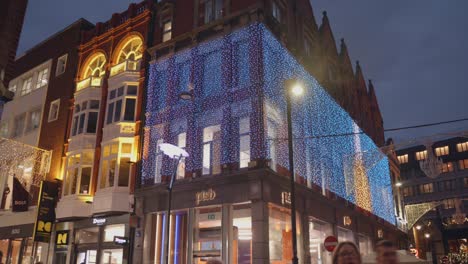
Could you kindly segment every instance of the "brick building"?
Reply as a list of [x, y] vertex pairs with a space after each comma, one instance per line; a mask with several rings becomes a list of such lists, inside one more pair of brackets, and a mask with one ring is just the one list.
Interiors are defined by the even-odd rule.
[[[421, 257], [426, 257], [426, 253], [430, 252], [433, 258], [439, 262], [441, 257], [450, 253], [458, 253], [461, 248], [467, 248], [468, 221], [465, 217], [468, 213], [468, 139], [463, 137], [456, 137], [437, 141], [427, 146], [420, 145], [398, 150], [397, 154], [401, 169], [402, 188], [406, 210], [408, 214], [411, 240]], [[428, 159], [432, 151], [432, 156], [440, 160], [440, 174], [435, 178], [429, 178], [421, 168], [421, 163]], [[465, 215], [458, 219], [456, 214]]]
[[[54, 181], [60, 178], [61, 162], [64, 149], [64, 140], [69, 124], [68, 120], [78, 59], [78, 51], [77, 47], [80, 42], [82, 31], [92, 26], [88, 21], [81, 19], [35, 46], [14, 61], [14, 68], [8, 88], [14, 96], [10, 101], [5, 104], [0, 125], [1, 137], [9, 139], [25, 147], [37, 150], [38, 153], [16, 157], [15, 149], [9, 149], [7, 144], [1, 144], [3, 154], [12, 151], [11, 156], [15, 157], [14, 163], [2, 163], [1, 170], [0, 187], [3, 194], [2, 207], [5, 211], [0, 217], [1, 250], [9, 262], [14, 263], [19, 260], [43, 261], [47, 258], [48, 248], [46, 243], [38, 243], [34, 248], [31, 237], [37, 211], [37, 201], [40, 181], [45, 180]], [[12, 210], [12, 197], [15, 191], [14, 179], [19, 180], [30, 197], [29, 210], [22, 212], [16, 212]], [[13, 234], [11, 230], [17, 230]]]

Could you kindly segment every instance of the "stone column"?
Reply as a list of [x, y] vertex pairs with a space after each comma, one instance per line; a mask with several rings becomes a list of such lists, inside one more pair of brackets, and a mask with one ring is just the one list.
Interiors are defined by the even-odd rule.
[[268, 203], [261, 200], [257, 201], [253, 201], [251, 210], [252, 218], [252, 256], [253, 264], [266, 264], [270, 263], [269, 256], [269, 214]]

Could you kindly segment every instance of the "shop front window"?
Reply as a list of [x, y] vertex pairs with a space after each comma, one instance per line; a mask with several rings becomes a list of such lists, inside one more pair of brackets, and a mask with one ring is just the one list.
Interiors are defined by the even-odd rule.
[[366, 256], [372, 253], [372, 244], [371, 239], [367, 236], [358, 234], [359, 249], [362, 256]]
[[210, 257], [214, 257], [221, 258], [222, 242], [222, 211], [221, 207], [210, 207], [208, 208], [202, 208], [196, 209], [195, 218], [195, 229], [193, 243], [193, 264], [202, 264]]
[[[276, 206], [270, 204], [269, 209], [269, 243], [270, 263], [279, 264], [283, 264], [290, 263], [293, 256], [292, 245], [292, 240], [291, 221], [290, 210], [288, 209]], [[298, 256], [302, 256], [302, 243], [301, 232], [300, 228], [299, 217], [297, 217], [296, 229], [297, 241]], [[303, 263], [303, 261], [300, 257], [298, 262]]]
[[125, 226], [124, 224], [120, 224], [118, 225], [109, 225], [105, 227], [104, 232], [104, 242], [113, 242], [114, 237], [117, 236], [121, 236], [121, 237], [125, 236]]
[[123, 249], [106, 249], [102, 251], [101, 260], [101, 264], [122, 264], [123, 262]]
[[76, 264], [96, 264], [97, 258], [97, 250], [85, 250], [87, 251], [79, 252], [77, 255], [77, 257]]
[[232, 259], [232, 264], [248, 264], [252, 263], [252, 227], [251, 212], [251, 208], [250, 204], [242, 204], [238, 205], [233, 205], [233, 230]]
[[350, 230], [339, 227], [338, 228], [338, 241], [340, 242], [349, 241], [355, 243], [355, 240], [353, 232]]
[[99, 229], [98, 227], [95, 227], [91, 228], [81, 229], [76, 232], [75, 243], [80, 244], [84, 244], [97, 243], [99, 239]]
[[[187, 257], [186, 253], [188, 240], [188, 215], [186, 211], [180, 211], [178, 212], [172, 212], [170, 217], [169, 238], [169, 249], [170, 255], [168, 259], [169, 264], [183, 264], [187, 263]], [[166, 229], [167, 219], [165, 213], [160, 213], [154, 216], [156, 221], [155, 227], [154, 263], [166, 263], [165, 240], [166, 242]]]
[[309, 223], [309, 244], [310, 258], [311, 264], [322, 264], [331, 263], [332, 258], [332, 254], [325, 249], [323, 245], [323, 241], [324, 241], [326, 237], [333, 235], [333, 230], [332, 225], [324, 222], [313, 219], [311, 219]]

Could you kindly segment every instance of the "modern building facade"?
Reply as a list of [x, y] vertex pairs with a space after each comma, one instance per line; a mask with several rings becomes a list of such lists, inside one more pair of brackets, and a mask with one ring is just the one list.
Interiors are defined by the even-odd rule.
[[[90, 27], [90, 23], [84, 20], [79, 20], [37, 45], [15, 60], [13, 77], [9, 83], [9, 91], [15, 96], [5, 104], [0, 127], [2, 141], [1, 148], [3, 158], [1, 165], [0, 184], [2, 196], [2, 212], [0, 216], [1, 250], [6, 258], [7, 263], [33, 263], [46, 260], [49, 248], [47, 243], [33, 243], [32, 238], [37, 212], [37, 206], [40, 183], [44, 180], [53, 181], [60, 178], [60, 167], [64, 145], [63, 141], [68, 127], [69, 102], [72, 97], [73, 87], [78, 56], [77, 46], [80, 42], [82, 31]], [[25, 191], [29, 198], [29, 202], [24, 211], [19, 212], [15, 210], [14, 196], [19, 189]]]
[[[433, 258], [440, 262], [441, 257], [450, 253], [457, 253], [461, 250], [466, 250], [468, 235], [468, 220], [466, 216], [468, 212], [468, 139], [464, 137], [456, 137], [434, 142], [425, 146], [421, 145], [398, 150], [397, 154], [401, 169], [402, 185], [406, 210], [408, 217], [411, 238], [413, 244], [421, 257], [426, 257], [426, 253], [430, 252]], [[439, 168], [436, 174], [440, 173], [435, 179], [427, 176], [422, 166], [429, 159], [438, 159]]]
[[[334, 98], [343, 86], [343, 82], [330, 82], [329, 87], [319, 85], [331, 77], [328, 64], [313, 61], [313, 54], [321, 54], [322, 44], [313, 50], [313, 44], [333, 38], [325, 15], [320, 35], [314, 24], [311, 6], [307, 1], [241, 1], [193, 1], [194, 6], [177, 6], [182, 1], [163, 2], [157, 12], [157, 19], [170, 26], [156, 30], [155, 46], [150, 49], [152, 57], [148, 87], [142, 159], [141, 189], [137, 193], [135, 213], [145, 223], [136, 228], [134, 263], [174, 263], [202, 263], [211, 257], [221, 258], [226, 263], [287, 263], [292, 259], [290, 213], [289, 173], [284, 91], [284, 82], [292, 77], [306, 86], [306, 94], [293, 103], [293, 127], [297, 214], [298, 224], [298, 250], [300, 263], [325, 263], [331, 260], [322, 243], [327, 235], [336, 235], [340, 241], [350, 240], [356, 242], [364, 255], [372, 251], [372, 243], [381, 238], [388, 238], [403, 246], [405, 236], [396, 227], [389, 163], [387, 157], [381, 153], [374, 142], [380, 142], [378, 136], [374, 140], [362, 132], [352, 115], [340, 105], [345, 103]], [[177, 169], [170, 218], [167, 217], [168, 203], [167, 183], [174, 170], [173, 163], [157, 149], [161, 143], [170, 143], [185, 149], [191, 155]], [[356, 79], [351, 67], [348, 86], [361, 84], [358, 94], [367, 96], [368, 92], [359, 66]], [[362, 113], [368, 109], [360, 102], [355, 110], [363, 122], [374, 119]], [[309, 30], [317, 42], [299, 42]], [[180, 101], [180, 93], [192, 94], [192, 101]], [[169, 236], [164, 233], [169, 224]], [[350, 133], [355, 135], [331, 136]]]
[[126, 11], [113, 15], [109, 21], [98, 23], [94, 28], [83, 33], [83, 39], [78, 48], [79, 58], [76, 65], [78, 69], [73, 97], [73, 108], [70, 112], [66, 146], [64, 151], [62, 172], [63, 178], [62, 196], [57, 206], [56, 238], [68, 236], [68, 241], [55, 249], [55, 263], [127, 263], [132, 254], [125, 245], [116, 245], [113, 240], [115, 236], [130, 238], [130, 214], [133, 210], [133, 197], [136, 169], [134, 165], [136, 160], [139, 141], [140, 113], [145, 76], [146, 59], [145, 54], [150, 28], [149, 24], [152, 17], [152, 1], [144, 1], [138, 4], [131, 4]]

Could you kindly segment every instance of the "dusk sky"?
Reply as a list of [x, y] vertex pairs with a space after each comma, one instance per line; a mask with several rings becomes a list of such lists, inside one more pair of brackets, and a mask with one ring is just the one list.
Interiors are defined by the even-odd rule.
[[[437, 0], [406, 0], [386, 1], [364, 0], [311, 0], [316, 20], [320, 26], [323, 10], [327, 11], [337, 44], [341, 38], [345, 38], [352, 61], [359, 60], [366, 78], [373, 80], [383, 116], [385, 129], [443, 121], [455, 119], [468, 118], [468, 75], [467, 71], [468, 55], [468, 18], [465, 13], [468, 8], [468, 1], [464, 0], [441, 1]], [[65, 0], [30, 0], [18, 51], [18, 55], [81, 17], [86, 18], [93, 23], [108, 20], [113, 13], [125, 10], [132, 0], [83, 0], [79, 1]], [[468, 121], [448, 125], [389, 133], [386, 137], [392, 137], [403, 147], [409, 139], [449, 132], [468, 130]]]

